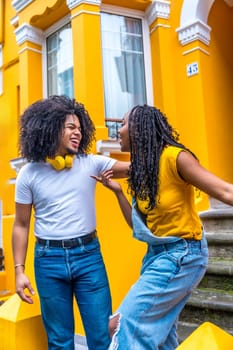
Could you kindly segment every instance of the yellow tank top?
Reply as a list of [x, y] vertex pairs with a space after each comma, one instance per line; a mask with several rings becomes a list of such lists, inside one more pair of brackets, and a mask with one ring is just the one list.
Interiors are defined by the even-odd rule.
[[147, 226], [155, 235], [160, 237], [171, 236], [176, 236], [188, 239], [200, 240], [202, 237], [202, 225], [195, 206], [195, 202], [194, 187], [183, 180], [178, 174], [176, 162], [179, 153], [186, 150], [173, 146], [168, 146], [163, 151], [160, 159], [159, 172], [159, 188], [157, 196], [158, 200], [155, 208], [151, 210], [146, 209], [148, 202], [138, 200], [137, 203], [140, 211], [146, 215]]

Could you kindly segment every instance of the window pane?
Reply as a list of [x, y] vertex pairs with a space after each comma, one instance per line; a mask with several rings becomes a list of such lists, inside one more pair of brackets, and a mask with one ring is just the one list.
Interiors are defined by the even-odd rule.
[[72, 40], [72, 35], [70, 23], [65, 26], [47, 38], [47, 68], [48, 94], [49, 96], [55, 94], [68, 95], [69, 97], [73, 97], [73, 63]]
[[[101, 13], [102, 51], [103, 58], [104, 80], [105, 104], [105, 114], [107, 119], [122, 119], [125, 113], [136, 104], [142, 104], [146, 103], [146, 90], [145, 81], [144, 58], [143, 46], [142, 25], [141, 20], [139, 19], [116, 15], [115, 14]], [[112, 136], [113, 131], [112, 122], [109, 126], [110, 136]]]

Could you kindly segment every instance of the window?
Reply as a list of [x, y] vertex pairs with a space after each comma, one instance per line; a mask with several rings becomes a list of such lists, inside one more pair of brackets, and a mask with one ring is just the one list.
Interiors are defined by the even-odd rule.
[[72, 34], [70, 22], [66, 25], [49, 35], [46, 40], [47, 62], [47, 92], [48, 96], [56, 94], [62, 95], [66, 95], [72, 98], [74, 93], [73, 82], [73, 63], [72, 40]]
[[102, 12], [101, 17], [102, 48], [103, 64], [103, 69], [105, 104], [105, 110], [106, 124], [109, 129], [109, 138], [117, 138], [117, 131], [124, 114], [135, 105], [147, 103], [147, 90], [145, 76], [145, 65], [142, 18], [138, 18], [124, 15]]

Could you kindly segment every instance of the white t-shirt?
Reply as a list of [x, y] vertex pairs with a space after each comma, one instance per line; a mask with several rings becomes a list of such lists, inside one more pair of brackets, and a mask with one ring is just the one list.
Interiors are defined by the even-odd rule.
[[34, 230], [36, 236], [45, 239], [66, 239], [85, 235], [95, 230], [96, 226], [95, 195], [96, 181], [89, 176], [92, 175], [98, 175], [105, 170], [112, 168], [116, 160], [100, 155], [79, 155], [74, 160], [72, 168], [59, 171], [55, 170], [49, 163], [42, 162], [28, 163], [22, 167], [17, 177], [16, 183], [15, 202], [23, 204], [33, 204], [35, 221]]

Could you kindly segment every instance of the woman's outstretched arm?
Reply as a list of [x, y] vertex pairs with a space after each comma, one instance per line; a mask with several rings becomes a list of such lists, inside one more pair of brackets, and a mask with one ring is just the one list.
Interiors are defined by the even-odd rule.
[[191, 184], [212, 197], [221, 201], [229, 205], [233, 206], [233, 184], [227, 182], [218, 177], [200, 165], [198, 161], [189, 153], [184, 151], [179, 153], [177, 160], [177, 169], [180, 175], [186, 182]]
[[132, 209], [130, 204], [123, 192], [121, 186], [118, 182], [114, 181], [111, 180], [111, 179], [113, 175], [113, 170], [107, 170], [104, 172], [99, 176], [91, 176], [92, 178], [101, 183], [106, 187], [113, 191], [116, 196], [121, 210], [126, 221], [128, 225], [132, 228], [132, 222], [131, 213]]

